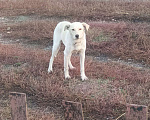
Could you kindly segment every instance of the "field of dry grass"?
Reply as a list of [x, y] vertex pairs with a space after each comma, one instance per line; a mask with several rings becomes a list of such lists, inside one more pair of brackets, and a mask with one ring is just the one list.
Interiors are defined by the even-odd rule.
[[[150, 11], [149, 5], [150, 5], [149, 1], [147, 1], [143, 2], [139, 0], [137, 3], [136, 1], [130, 2], [124, 2], [121, 0], [112, 0], [108, 2], [109, 1], [102, 0], [101, 2], [96, 0], [75, 0], [77, 1], [69, 0], [57, 0], [57, 2], [54, 0], [46, 0], [42, 1], [38, 0], [31, 0], [33, 1], [28, 0], [24, 1], [25, 0], [15, 0], [9, 1], [11, 0], [4, 0], [6, 1], [1, 1], [0, 4], [1, 12], [0, 10], [1, 15], [0, 16], [4, 16], [25, 15], [33, 15], [52, 16], [59, 16], [72, 17], [77, 19], [92, 20], [96, 20], [94, 19], [101, 20], [110, 20], [114, 19], [119, 20], [141, 21], [149, 21], [150, 15], [149, 17]], [[61, 7], [61, 10], [57, 9]]]
[[[131, 59], [142, 64], [150, 65], [150, 26], [149, 22], [150, 8], [149, 9], [150, 2], [122, 2], [117, 0], [105, 2], [86, 0], [81, 1], [81, 0], [74, 1], [70, 0], [58, 0], [57, 2], [53, 0], [47, 0], [43, 1], [37, 0], [11, 0], [1, 1], [0, 2], [0, 17], [12, 20], [11, 22], [5, 22], [1, 23], [0, 28], [1, 40], [6, 41], [12, 40], [9, 44], [0, 43], [0, 112], [0, 119], [11, 119], [8, 96], [10, 91], [24, 92], [27, 93], [29, 116], [29, 120], [43, 120], [47, 119], [54, 120], [63, 120], [63, 111], [61, 105], [62, 100], [81, 102], [83, 105], [85, 120], [109, 120], [117, 118], [120, 115], [126, 111], [126, 103], [137, 104], [141, 104], [150, 107], [150, 71], [149, 67], [145, 68], [138, 68], [112, 61], [104, 62], [93, 59], [103, 54], [112, 58], [127, 60]], [[80, 81], [79, 59], [76, 55], [72, 57], [73, 64], [76, 68], [76, 70], [69, 71], [73, 79], [67, 80], [64, 79], [63, 66], [63, 52], [64, 47], [62, 46], [58, 56], [54, 62], [54, 70], [53, 74], [48, 74], [47, 71], [51, 51], [43, 49], [52, 45], [52, 39], [53, 31], [57, 23], [63, 20], [87, 22], [90, 26], [90, 30], [87, 34], [87, 45], [85, 71], [90, 80], [83, 82]], [[33, 18], [16, 22], [16, 16], [21, 16], [19, 15]], [[34, 18], [38, 15], [37, 19]]]
[[[136, 24], [121, 22], [117, 23], [111, 22], [103, 23], [105, 22], [87, 22], [90, 26], [90, 30], [87, 35], [88, 35], [87, 41], [87, 54], [89, 55], [93, 55], [97, 56], [101, 54], [107, 54], [107, 55], [123, 59], [133, 59], [137, 61], [147, 63], [145, 64], [150, 64], [150, 40], [149, 42], [150, 36], [150, 25], [147, 23], [134, 23]], [[56, 19], [51, 19], [53, 20], [46, 21], [42, 20], [38, 21], [29, 21], [17, 24], [11, 24], [2, 25], [0, 26], [1, 30], [0, 30], [3, 35], [4, 38], [8, 38], [14, 40], [20, 40], [25, 43], [32, 44], [40, 44], [45, 46], [52, 45], [52, 41], [53, 31], [56, 25], [59, 21], [53, 21]], [[7, 29], [10, 28], [10, 30]]]
[[[30, 48], [17, 47], [16, 45], [1, 45], [0, 48], [1, 54], [0, 58], [1, 66], [1, 84], [4, 84], [6, 89], [12, 90], [23, 91], [34, 96], [42, 104], [49, 104], [49, 102], [53, 102], [57, 105], [60, 106], [63, 99], [82, 102], [84, 104], [86, 113], [84, 114], [88, 114], [95, 110], [94, 114], [103, 115], [104, 113], [108, 115], [113, 116], [118, 115], [123, 109], [125, 104], [128, 103], [146, 104], [146, 106], [149, 102], [149, 82], [150, 76], [149, 71], [143, 71], [129, 67], [112, 63], [108, 63], [94, 62], [90, 59], [87, 59], [85, 64], [87, 76], [91, 79], [89, 81], [81, 82], [79, 79], [79, 62], [78, 58], [74, 57], [73, 63], [78, 69], [74, 71], [71, 71], [71, 75], [74, 78], [69, 81], [64, 79], [63, 74], [63, 65], [62, 54], [59, 54], [54, 63], [54, 71], [53, 75], [47, 74], [47, 69], [50, 53], [46, 51], [36, 49], [34, 50]], [[104, 116], [98, 116], [103, 118]]]

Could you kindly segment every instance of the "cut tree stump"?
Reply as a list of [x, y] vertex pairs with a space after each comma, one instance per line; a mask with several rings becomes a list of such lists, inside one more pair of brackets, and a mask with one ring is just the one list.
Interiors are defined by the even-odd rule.
[[10, 101], [11, 112], [12, 120], [27, 120], [27, 109], [26, 94], [24, 93], [12, 92], [11, 91], [9, 95]]
[[148, 120], [148, 107], [143, 105], [129, 104], [127, 104], [126, 119], [127, 120]]
[[66, 101], [63, 100], [62, 102], [64, 110], [65, 118], [65, 120], [84, 120], [82, 106], [82, 104], [78, 102]]

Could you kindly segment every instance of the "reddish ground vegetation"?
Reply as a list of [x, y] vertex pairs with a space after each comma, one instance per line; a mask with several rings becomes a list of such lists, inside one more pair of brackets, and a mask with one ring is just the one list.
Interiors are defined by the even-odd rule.
[[[92, 29], [98, 29], [95, 31], [100, 31], [95, 33], [97, 34], [92, 36], [91, 35], [87, 36], [89, 37], [87, 44], [88, 47], [90, 52], [97, 54], [95, 55], [102, 54], [107, 54], [111, 56], [123, 58], [121, 59], [133, 59], [142, 62], [146, 62], [144, 63], [150, 64], [150, 40], [149, 42], [150, 37], [149, 36], [150, 32], [150, 28], [149, 24], [143, 24], [139, 23], [135, 24], [120, 22], [122, 23], [90, 23]], [[100, 40], [103, 38], [101, 37], [106, 37], [104, 41], [100, 42]], [[91, 39], [96, 39], [94, 38], [99, 38], [94, 41], [96, 42], [91, 42]], [[96, 37], [99, 36], [100, 36], [100, 38]]]
[[[43, 1], [39, 0], [5, 0], [0, 2], [0, 16], [2, 16], [1, 21], [5, 18], [11, 19], [10, 22], [6, 21], [0, 25], [1, 40], [7, 41], [11, 39], [16, 45], [5, 44], [0, 44], [0, 85], [1, 83], [0, 92], [0, 119], [10, 119], [10, 111], [8, 107], [8, 91], [15, 91], [27, 93], [29, 99], [31, 99], [41, 107], [39, 108], [50, 106], [55, 108], [56, 106], [59, 113], [63, 113], [61, 106], [61, 101], [65, 99], [66, 100], [81, 102], [83, 106], [85, 118], [87, 120], [96, 119], [100, 120], [116, 118], [121, 114], [125, 112], [125, 103], [140, 104], [149, 106], [150, 100], [150, 96], [149, 92], [150, 88], [150, 69], [142, 69], [131, 67], [127, 65], [123, 65], [116, 62], [100, 62], [88, 57], [87, 56], [85, 65], [86, 73], [90, 80], [84, 82], [80, 82], [79, 57], [76, 56], [72, 56], [73, 64], [77, 69], [70, 71], [72, 78], [71, 80], [64, 80], [63, 63], [63, 52], [59, 53], [54, 62], [54, 70], [53, 74], [48, 74], [47, 70], [50, 56], [50, 52], [43, 49], [32, 47], [30, 49], [29, 45], [34, 44], [45, 47], [52, 45], [52, 41], [53, 31], [57, 23], [63, 20], [87, 22], [90, 26], [90, 29], [87, 33], [87, 49], [86, 54], [90, 56], [98, 56], [102, 54], [126, 60], [131, 59], [150, 65], [150, 44], [149, 37], [150, 31], [149, 19], [150, 10], [150, 1], [144, 2], [137, 1], [131, 2], [118, 2], [118, 0], [108, 1], [93, 1], [87, 0], [83, 1], [61, 0], [56, 1], [52, 0], [47, 0]], [[54, 113], [46, 114], [41, 111], [37, 111], [29, 110], [29, 119], [32, 120], [33, 118], [42, 119], [50, 119], [48, 118], [57, 119]], [[18, 22], [15, 18], [21, 14], [21, 19], [27, 19], [23, 16], [34, 18], [29, 20], [23, 20]], [[26, 47], [22, 46], [16, 43], [26, 43]], [[62, 115], [57, 118], [59, 119], [63, 119]]]
[[[118, 23], [112, 22], [88, 22], [90, 25], [90, 29], [88, 33], [87, 34], [87, 54], [89, 55], [93, 55], [97, 56], [102, 54], [106, 54], [110, 56], [127, 60], [129, 59], [133, 59], [136, 61], [143, 62], [147, 64], [150, 64], [150, 43], [149, 39], [150, 29], [150, 25], [146, 23], [140, 24], [142, 23], [138, 23], [134, 24], [122, 22]], [[1, 30], [0, 30], [3, 34], [3, 38], [8, 38], [14, 40], [19, 39], [21, 42], [31, 44], [37, 44], [44, 45], [46, 48], [48, 45], [52, 45], [52, 43], [53, 31], [56, 25], [59, 21], [54, 21], [54, 19], [50, 21], [43, 21], [45, 20], [37, 21], [30, 21], [23, 23], [17, 24], [5, 25], [1, 26]], [[8, 31], [7, 29], [9, 26], [10, 30]]]
[[[143, 71], [129, 67], [112, 63], [107, 63], [95, 62], [90, 59], [86, 59], [86, 63], [85, 66], [87, 75], [90, 80], [85, 82], [80, 82], [79, 77], [79, 60], [77, 56], [73, 56], [73, 65], [77, 67], [76, 71], [71, 71], [70, 75], [74, 78], [70, 80], [64, 79], [62, 54], [59, 54], [54, 63], [54, 72], [50, 76], [47, 72], [47, 70], [50, 54], [50, 52], [39, 49], [32, 50], [31, 48], [23, 48], [22, 46], [10, 45], [1, 45], [0, 48], [1, 53], [0, 54], [1, 70], [0, 72], [1, 84], [4, 84], [7, 89], [19, 90], [15, 88], [19, 87], [24, 91], [29, 94], [34, 96], [41, 104], [46, 104], [46, 105], [50, 102], [54, 103], [60, 106], [62, 99], [83, 102], [84, 106], [85, 115], [91, 118], [93, 114], [98, 115], [99, 118], [106, 118], [106, 116], [118, 116], [124, 109], [124, 105], [127, 103], [145, 104], [146, 106], [149, 102], [149, 84], [150, 76], [149, 71]], [[117, 109], [121, 112], [116, 112]], [[104, 114], [104, 116], [101, 115]]]
[[[58, 0], [57, 2], [54, 0], [43, 0], [45, 1], [37, 0], [31, 0], [33, 1], [28, 0], [24, 1], [25, 0], [18, 0], [20, 1], [15, 0], [9, 1], [11, 0], [6, 0], [4, 1], [0, 1], [0, 9], [1, 7], [0, 15], [2, 16], [27, 15], [33, 15], [52, 16], [70, 16], [75, 18], [79, 18], [91, 20], [110, 20], [114, 19], [119, 20], [141, 21], [149, 21], [150, 8], [149, 7], [150, 3], [149, 1], [145, 2], [135, 1], [131, 2], [115, 0], [107, 1], [95, 1], [87, 0], [83, 1], [79, 0], [74, 1], [72, 0]], [[57, 9], [61, 7], [61, 10]], [[77, 8], [78, 6], [78, 9], [74, 9]]]

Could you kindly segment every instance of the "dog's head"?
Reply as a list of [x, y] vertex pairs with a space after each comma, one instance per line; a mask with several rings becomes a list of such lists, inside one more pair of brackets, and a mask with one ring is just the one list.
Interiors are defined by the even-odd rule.
[[85, 31], [88, 31], [89, 27], [89, 25], [85, 23], [75, 22], [73, 23], [72, 23], [68, 25], [65, 26], [65, 30], [69, 30], [70, 33], [73, 39], [78, 40], [76, 39], [80, 39], [84, 37]]

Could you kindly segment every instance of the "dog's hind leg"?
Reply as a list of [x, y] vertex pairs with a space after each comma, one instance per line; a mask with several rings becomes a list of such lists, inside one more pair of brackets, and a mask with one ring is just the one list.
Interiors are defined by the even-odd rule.
[[61, 41], [58, 37], [54, 37], [54, 39], [53, 43], [54, 41], [52, 51], [52, 55], [49, 62], [48, 73], [52, 72], [53, 70], [52, 69], [54, 58], [55, 57], [56, 57], [59, 50], [60, 49]]
[[71, 54], [69, 57], [69, 62], [68, 60], [69, 64], [69, 68], [72, 70], [76, 68], [72, 65], [71, 60]]

